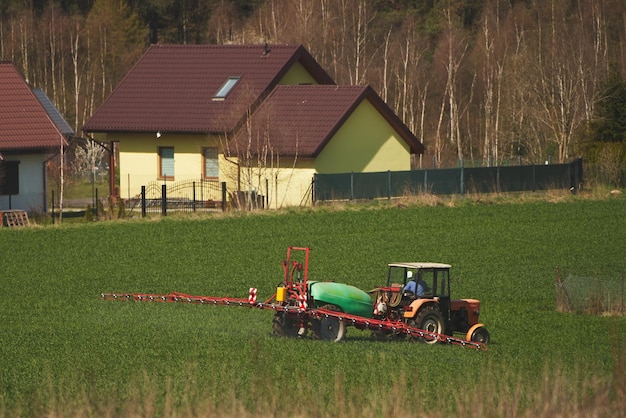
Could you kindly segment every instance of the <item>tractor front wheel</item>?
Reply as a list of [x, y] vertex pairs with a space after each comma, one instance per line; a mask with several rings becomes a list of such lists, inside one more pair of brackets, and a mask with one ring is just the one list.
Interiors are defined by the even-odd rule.
[[[335, 342], [339, 342], [345, 337], [346, 331], [346, 324], [335, 317], [324, 317], [318, 320], [312, 327], [315, 337], [321, 339]], [[329, 304], [321, 307], [321, 308], [334, 311], [340, 312], [340, 308], [335, 305]]]
[[469, 340], [473, 342], [477, 342], [485, 344], [488, 344], [490, 339], [490, 335], [488, 331], [485, 327], [481, 326], [472, 327], [468, 333], [469, 334], [465, 337]]
[[[414, 319], [409, 322], [409, 326], [416, 327], [429, 333], [442, 334], [444, 330], [444, 324], [443, 317], [437, 306], [430, 304], [421, 309], [415, 317]], [[411, 334], [411, 340], [433, 344], [437, 343], [438, 338], [430, 336], [421, 337]]]

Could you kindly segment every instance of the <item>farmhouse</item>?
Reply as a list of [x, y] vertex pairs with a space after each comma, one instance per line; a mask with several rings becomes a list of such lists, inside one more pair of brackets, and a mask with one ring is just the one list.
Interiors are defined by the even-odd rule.
[[46, 173], [45, 166], [48, 159], [68, 144], [67, 139], [74, 133], [42, 90], [32, 90], [11, 62], [0, 62], [0, 211], [15, 210], [19, 209], [31, 212], [41, 212], [46, 210]]
[[264, 196], [269, 207], [309, 204], [313, 174], [326, 173], [402, 170], [410, 169], [413, 155], [423, 153], [423, 146], [370, 86], [338, 86], [302, 45], [152, 45], [82, 128], [86, 134], [111, 143], [111, 148], [119, 154], [119, 197], [133, 198], [139, 195], [142, 186], [163, 183], [173, 185], [191, 181], [225, 183], [232, 197], [250, 192]]

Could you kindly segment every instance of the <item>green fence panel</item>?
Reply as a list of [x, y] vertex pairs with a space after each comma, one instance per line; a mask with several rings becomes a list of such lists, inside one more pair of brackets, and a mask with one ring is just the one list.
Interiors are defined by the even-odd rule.
[[426, 193], [439, 194], [462, 194], [461, 181], [461, 174], [463, 173], [463, 169], [458, 169], [441, 169], [425, 170], [424, 184], [425, 184], [424, 190]]
[[389, 198], [414, 195], [423, 193], [442, 194], [487, 193], [529, 191], [552, 189], [571, 189], [582, 185], [583, 172], [582, 159], [578, 159], [568, 164], [494, 167], [459, 168], [362, 173], [316, 174], [314, 178], [315, 201]]
[[390, 193], [391, 197], [410, 196], [419, 194], [424, 192], [424, 170], [414, 170], [412, 171], [402, 171], [390, 172]]
[[535, 166], [536, 190], [561, 189], [566, 188], [570, 188], [571, 184], [570, 179], [570, 164], [560, 164], [558, 165], [539, 165]]
[[535, 180], [535, 166], [512, 166], [510, 167], [502, 168], [499, 172], [499, 184], [500, 188], [499, 191], [503, 192], [536, 191]]
[[339, 174], [316, 174], [314, 177], [315, 199], [320, 201], [331, 200], [340, 200], [351, 199], [352, 197], [351, 173], [343, 173]]
[[389, 194], [390, 187], [389, 186], [389, 172], [373, 172], [369, 173], [351, 173], [353, 180], [353, 195], [352, 199], [372, 199], [384, 197], [390, 197]]
[[499, 180], [499, 167], [478, 167], [476, 168], [463, 168], [463, 193], [492, 193], [500, 191]]

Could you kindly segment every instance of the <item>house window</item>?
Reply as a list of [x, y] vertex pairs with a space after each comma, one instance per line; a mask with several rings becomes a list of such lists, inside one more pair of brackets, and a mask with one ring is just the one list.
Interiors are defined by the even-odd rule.
[[204, 178], [213, 179], [219, 179], [218, 153], [217, 148], [213, 147], [202, 148], [203, 172]]
[[214, 96], [213, 95], [213, 100], [223, 100], [227, 96], [237, 83], [238, 82], [240, 78], [238, 77], [230, 77], [222, 86]]
[[166, 180], [173, 180], [175, 172], [174, 171], [174, 147], [158, 147], [159, 167], [159, 178]]
[[19, 195], [19, 161], [0, 161], [0, 195]]

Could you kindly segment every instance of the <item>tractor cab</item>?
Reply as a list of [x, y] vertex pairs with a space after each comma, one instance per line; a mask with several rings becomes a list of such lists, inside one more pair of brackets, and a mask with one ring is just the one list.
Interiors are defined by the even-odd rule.
[[403, 297], [412, 300], [418, 298], [450, 297], [449, 283], [450, 279], [450, 270], [451, 266], [447, 264], [433, 263], [409, 262], [411, 263], [392, 263], [388, 265], [388, 273], [387, 286], [394, 289], [399, 288]]
[[374, 314], [394, 320], [406, 318], [406, 314], [412, 310], [411, 306], [416, 307], [416, 300], [421, 305], [429, 301], [434, 301], [447, 312], [450, 302], [450, 265], [441, 263], [419, 262], [397, 262], [388, 264], [388, 274], [386, 287], [378, 287], [372, 292], [375, 303]]

